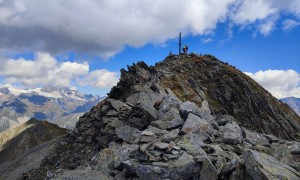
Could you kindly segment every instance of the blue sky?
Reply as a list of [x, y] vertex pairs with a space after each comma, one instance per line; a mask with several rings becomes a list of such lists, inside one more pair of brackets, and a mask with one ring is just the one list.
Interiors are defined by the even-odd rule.
[[183, 43], [189, 45], [190, 52], [210, 54], [237, 67], [257, 81], [278, 98], [293, 96], [300, 97], [300, 64], [300, 0], [230, 0], [218, 1], [192, 0], [167, 2], [155, 0], [147, 0], [143, 1], [133, 0], [116, 1], [92, 0], [86, 1], [72, 0], [67, 3], [62, 0], [54, 0], [47, 2], [42, 2], [38, 0], [0, 0], [0, 86], [9, 86], [25, 88], [39, 87], [47, 85], [76, 87], [80, 92], [104, 95], [118, 82], [119, 70], [138, 61], [142, 60], [151, 65], [162, 60], [168, 55], [170, 50], [176, 54], [178, 50], [178, 33], [183, 32]]

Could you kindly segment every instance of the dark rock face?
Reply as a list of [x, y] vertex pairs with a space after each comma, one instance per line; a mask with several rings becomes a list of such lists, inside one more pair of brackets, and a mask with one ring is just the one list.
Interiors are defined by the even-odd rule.
[[[40, 169], [33, 170], [26, 174], [27, 178], [33, 179], [54, 178], [62, 178], [59, 174], [67, 174], [65, 169], [72, 169], [75, 174], [94, 171], [104, 175], [97, 178], [122, 179], [247, 179], [264, 178], [268, 179], [281, 178], [298, 178], [300, 146], [298, 142], [284, 140], [279, 137], [284, 137], [296, 140], [297, 136], [299, 123], [289, 110], [284, 114], [283, 110], [279, 108], [280, 103], [268, 94], [259, 95], [255, 93], [264, 90], [250, 79], [245, 77], [230, 67], [209, 56], [182, 55], [168, 57], [165, 61], [153, 67], [148, 67], [145, 63], [141, 62], [129, 67], [128, 71], [122, 70], [122, 75], [119, 83], [111, 91], [108, 98], [101, 102], [80, 118], [75, 129], [67, 134], [53, 154], [44, 160]], [[271, 168], [287, 174], [266, 173]], [[273, 127], [282, 127], [284, 122], [288, 123], [284, 128], [274, 131]], [[226, 75], [220, 74], [226, 72], [228, 76], [226, 80], [220, 78]], [[219, 88], [216, 82], [223, 84], [225, 89]], [[266, 112], [267, 116], [262, 119], [261, 114]], [[232, 81], [233, 84], [227, 85], [227, 81]], [[256, 106], [264, 101], [263, 106]], [[235, 81], [241, 81], [238, 85]], [[254, 124], [254, 121], [261, 124]], [[240, 113], [246, 115], [242, 117]], [[263, 127], [259, 125], [269, 125]]]
[[65, 135], [67, 130], [56, 125], [50, 123], [46, 121], [40, 121], [33, 118], [21, 125], [13, 128], [8, 129], [0, 133], [0, 164], [6, 161], [11, 161], [20, 155], [25, 151], [38, 145], [56, 138], [60, 136]]

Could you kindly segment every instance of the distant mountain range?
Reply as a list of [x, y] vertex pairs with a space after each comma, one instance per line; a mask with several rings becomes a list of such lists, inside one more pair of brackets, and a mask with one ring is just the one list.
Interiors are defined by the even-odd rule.
[[281, 99], [281, 101], [287, 104], [300, 116], [300, 98], [292, 97], [287, 97], [289, 98], [285, 98]]
[[69, 128], [73, 128], [76, 122], [81, 115], [99, 102], [103, 99], [103, 97], [85, 94], [79, 92], [68, 88], [57, 88], [48, 86], [43, 88], [25, 89], [19, 89], [8, 87], [0, 88], [0, 132], [10, 127], [16, 126], [23, 123], [27, 121], [33, 117], [40, 120], [46, 120], [53, 123], [57, 124], [62, 127]]

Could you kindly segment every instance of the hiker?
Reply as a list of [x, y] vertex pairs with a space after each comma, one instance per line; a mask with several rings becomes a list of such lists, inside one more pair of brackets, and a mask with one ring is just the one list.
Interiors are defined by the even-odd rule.
[[186, 53], [187, 55], [188, 50], [188, 46], [186, 45], [184, 45], [183, 49], [182, 49], [185, 55]]

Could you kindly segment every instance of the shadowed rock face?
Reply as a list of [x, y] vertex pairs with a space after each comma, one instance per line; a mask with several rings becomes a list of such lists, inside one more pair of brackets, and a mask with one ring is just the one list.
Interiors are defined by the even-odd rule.
[[32, 118], [32, 119], [23, 124], [13, 128], [10, 128], [0, 133], [0, 164], [6, 161], [11, 161], [27, 150], [33, 147], [38, 145], [56, 138], [57, 137], [66, 134], [66, 129], [60, 127], [54, 124], [44, 121], [39, 121]]
[[[300, 169], [299, 161], [300, 143], [293, 141], [282, 140], [282, 138], [297, 140], [299, 130], [299, 117], [289, 108], [278, 101], [250, 78], [234, 68], [219, 61], [211, 56], [182, 55], [168, 57], [162, 62], [157, 64], [153, 67], [148, 67], [143, 61], [128, 67], [127, 71], [121, 70], [122, 74], [119, 83], [112, 89], [107, 98], [101, 102], [80, 118], [74, 130], [69, 132], [62, 140], [51, 155], [44, 159], [40, 169], [36, 169], [24, 174], [24, 178], [35, 179], [51, 178], [64, 179], [72, 178], [97, 179], [215, 179], [248, 179], [255, 178], [255, 168], [260, 165], [261, 171], [270, 168], [268, 163], [273, 162], [272, 169], [282, 169], [281, 178], [300, 177], [298, 173]], [[274, 174], [266, 173], [260, 177], [272, 178]], [[249, 152], [262, 159], [253, 158]], [[71, 175], [69, 169], [75, 170]], [[244, 160], [250, 161], [245, 164]], [[284, 168], [279, 168], [284, 164]]]

